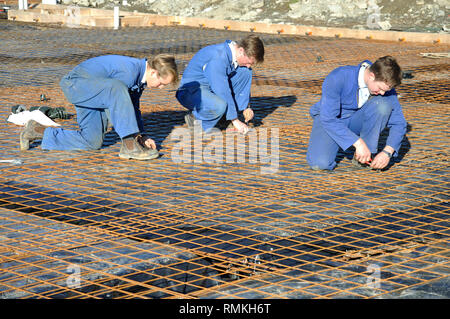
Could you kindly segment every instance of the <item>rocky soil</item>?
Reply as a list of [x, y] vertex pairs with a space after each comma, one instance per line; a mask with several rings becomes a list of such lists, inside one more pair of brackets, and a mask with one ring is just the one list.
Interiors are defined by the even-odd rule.
[[450, 0], [445, 0], [60, 0], [63, 4], [70, 5], [86, 6], [110, 9], [118, 4], [122, 10], [131, 11], [135, 10], [154, 14], [212, 18], [219, 19], [307, 25], [339, 27], [362, 29], [375, 29], [432, 32], [448, 32], [450, 28], [449, 18]]

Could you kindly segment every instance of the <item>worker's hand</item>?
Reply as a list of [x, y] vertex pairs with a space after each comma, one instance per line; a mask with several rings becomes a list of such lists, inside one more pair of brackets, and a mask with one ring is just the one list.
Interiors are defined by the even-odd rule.
[[144, 146], [151, 149], [156, 149], [156, 145], [153, 139], [152, 139], [145, 135], [141, 135], [140, 140], [139, 142]]
[[370, 165], [371, 168], [374, 169], [382, 169], [387, 166], [390, 160], [389, 156], [383, 152], [380, 152], [375, 156]]
[[146, 144], [144, 145], [148, 148], [152, 149], [156, 149], [156, 144], [153, 139], [149, 138], [147, 138], [144, 143]]
[[356, 160], [363, 164], [369, 163], [371, 160], [371, 153], [365, 142], [360, 138], [352, 145], [356, 148], [354, 156]]
[[[382, 169], [386, 167], [389, 163], [390, 162], [390, 158], [386, 153], [382, 152], [381, 152], [377, 154], [371, 163], [370, 167], [373, 169]], [[386, 145], [385, 150], [388, 152], [392, 154], [393, 154], [395, 150], [391, 147]]]
[[247, 123], [251, 120], [253, 119], [254, 115], [254, 114], [253, 110], [249, 107], [243, 111], [244, 118], [246, 123]]
[[232, 120], [232, 123], [236, 131], [245, 135], [248, 131], [249, 129], [247, 125], [243, 123], [238, 119], [234, 119], [236, 120]]

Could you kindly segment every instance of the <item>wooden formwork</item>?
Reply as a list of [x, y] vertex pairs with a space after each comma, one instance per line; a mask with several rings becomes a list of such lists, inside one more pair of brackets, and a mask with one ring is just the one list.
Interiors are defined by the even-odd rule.
[[[438, 33], [402, 32], [396, 31], [364, 30], [296, 25], [278, 24], [269, 24], [265, 23], [227, 20], [220, 20], [195, 17], [165, 16], [136, 12], [120, 11], [120, 27], [127, 27], [167, 26], [178, 25], [201, 28], [207, 28], [275, 34], [304, 35], [311, 35], [324, 37], [351, 38], [407, 42], [450, 43], [450, 34]], [[39, 4], [34, 8], [27, 10], [9, 10], [8, 19], [27, 22], [54, 23], [65, 25], [74, 23], [73, 6]], [[113, 11], [101, 9], [76, 7], [76, 22], [79, 26], [100, 27], [113, 27]]]

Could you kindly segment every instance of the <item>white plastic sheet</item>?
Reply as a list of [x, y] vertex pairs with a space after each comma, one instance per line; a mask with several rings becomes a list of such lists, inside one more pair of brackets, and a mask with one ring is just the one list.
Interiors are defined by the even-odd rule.
[[35, 110], [33, 111], [24, 111], [16, 114], [12, 114], [8, 117], [7, 121], [13, 123], [17, 125], [23, 126], [30, 120], [34, 120], [41, 124], [45, 126], [59, 126], [61, 125], [55, 122], [44, 114], [44, 113], [39, 110]]

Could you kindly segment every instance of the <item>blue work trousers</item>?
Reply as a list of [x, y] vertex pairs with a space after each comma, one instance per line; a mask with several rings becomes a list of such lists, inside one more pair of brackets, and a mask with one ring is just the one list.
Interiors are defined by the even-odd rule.
[[[363, 139], [372, 154], [377, 153], [378, 143], [380, 135], [387, 124], [393, 108], [391, 99], [395, 97], [383, 96], [373, 96], [358, 110], [348, 118], [342, 120], [350, 130]], [[339, 146], [327, 133], [321, 124], [320, 115], [314, 116], [312, 129], [307, 152], [307, 163], [314, 169], [333, 170], [336, 165], [336, 157], [339, 150]]]
[[[241, 112], [247, 108], [250, 100], [250, 90], [252, 74], [251, 70], [245, 67], [239, 67], [229, 81], [231, 87], [235, 105], [228, 105], [225, 100], [213, 92], [210, 86], [194, 82], [189, 83], [178, 89], [176, 95], [177, 100], [185, 107], [192, 112], [196, 120], [202, 120], [202, 127], [205, 132], [214, 127], [224, 114], [238, 114], [235, 112], [228, 112], [228, 108], [236, 108], [237, 104], [237, 111]], [[233, 121], [237, 116], [234, 118], [226, 118]]]
[[94, 77], [81, 67], [76, 67], [64, 77], [60, 80], [60, 85], [68, 101], [75, 105], [79, 130], [76, 131], [50, 127], [45, 130], [41, 146], [42, 149], [53, 150], [91, 150], [101, 148], [108, 125], [108, 120], [110, 120], [117, 134], [122, 138], [140, 132], [136, 117], [135, 109], [127, 87], [124, 83], [119, 80], [111, 78], [104, 78]]

